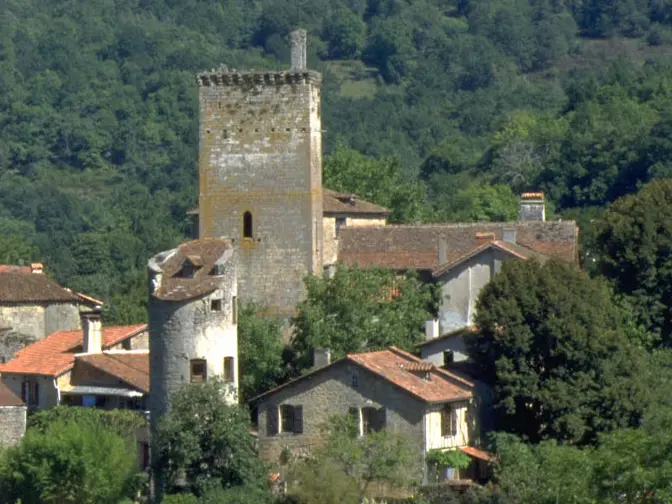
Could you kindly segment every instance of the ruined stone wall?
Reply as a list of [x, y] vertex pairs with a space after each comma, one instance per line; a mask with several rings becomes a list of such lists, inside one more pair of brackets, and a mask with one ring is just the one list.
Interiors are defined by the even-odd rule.
[[[323, 228], [322, 217], [320, 75], [310, 71], [241, 73], [224, 71], [199, 75], [200, 128], [199, 185], [200, 237], [223, 237], [231, 240], [238, 254], [238, 290], [242, 302], [254, 301], [268, 306], [270, 313], [282, 316], [291, 315], [304, 293], [303, 278], [309, 274], [322, 275]], [[248, 211], [252, 218], [251, 236], [244, 237], [244, 215]]]
[[27, 418], [27, 408], [24, 406], [6, 406], [0, 408], [0, 448], [13, 446], [19, 443], [25, 433]]

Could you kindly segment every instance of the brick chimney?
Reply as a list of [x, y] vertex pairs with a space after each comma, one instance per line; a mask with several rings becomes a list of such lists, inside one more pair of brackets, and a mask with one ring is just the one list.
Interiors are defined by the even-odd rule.
[[526, 192], [521, 195], [521, 199], [519, 207], [519, 221], [545, 221], [545, 207], [544, 192]]
[[31, 263], [30, 267], [31, 271], [31, 273], [40, 274], [44, 273], [43, 272], [43, 264], [41, 263]]
[[483, 244], [491, 242], [495, 240], [495, 234], [492, 232], [479, 232], [475, 234], [476, 245], [479, 246], [483, 245]]
[[291, 69], [295, 71], [303, 71], [307, 70], [307, 32], [303, 29], [298, 29], [291, 33]]
[[102, 353], [102, 333], [101, 310], [92, 310], [94, 311], [81, 312], [80, 315], [83, 337], [83, 353]]

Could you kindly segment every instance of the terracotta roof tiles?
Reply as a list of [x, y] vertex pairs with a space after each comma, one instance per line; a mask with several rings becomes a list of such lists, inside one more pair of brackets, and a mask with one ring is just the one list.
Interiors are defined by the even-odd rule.
[[520, 221], [511, 223], [469, 223], [379, 226], [362, 228], [344, 227], [339, 232], [339, 261], [349, 266], [390, 268], [399, 270], [406, 269], [433, 270], [439, 266], [439, 244], [442, 240], [446, 244], [445, 255], [446, 263], [458, 260], [475, 249], [479, 244], [475, 233], [494, 233], [495, 240], [503, 241], [504, 229], [514, 229], [516, 234], [516, 244], [537, 253], [571, 262], [577, 261], [578, 252], [578, 229], [574, 221]]
[[[29, 374], [52, 376], [57, 376], [73, 367], [75, 359], [75, 354], [82, 351], [83, 334], [81, 330], [61, 331], [53, 333], [42, 340], [36, 342], [18, 351], [14, 359], [4, 364], [0, 364], [0, 373]], [[147, 330], [146, 324], [137, 325], [104, 327], [102, 333], [103, 350], [113, 346], [130, 337]]]
[[150, 382], [149, 381], [149, 351], [145, 352], [106, 352], [99, 354], [77, 355], [75, 366], [80, 361], [90, 365], [106, 373], [119, 379], [145, 393], [149, 393]]
[[9, 269], [5, 265], [0, 271], [0, 303], [45, 302], [77, 302], [78, 298], [73, 292], [59, 285], [44, 274], [21, 270]]

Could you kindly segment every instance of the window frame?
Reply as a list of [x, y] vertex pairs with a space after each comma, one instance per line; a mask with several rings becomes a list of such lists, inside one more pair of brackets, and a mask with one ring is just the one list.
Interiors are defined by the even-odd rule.
[[252, 213], [248, 210], [243, 213], [243, 234], [242, 232], [243, 239], [254, 239], [254, 219]]
[[294, 433], [295, 422], [294, 407], [293, 405], [280, 405], [278, 419], [279, 417], [279, 433]]
[[235, 383], [235, 358], [231, 356], [226, 356], [223, 360], [223, 378], [226, 383]]
[[[189, 361], [190, 383], [202, 383], [207, 381], [207, 359], [192, 359]], [[196, 374], [194, 371], [194, 365], [203, 365], [203, 374]]]
[[216, 299], [211, 299], [210, 304], [210, 311], [213, 312], [221, 312], [223, 309], [223, 300], [220, 298]]
[[457, 409], [451, 404], [445, 404], [442, 408], [440, 412], [441, 416], [441, 433], [442, 437], [453, 437], [457, 435], [458, 427]]

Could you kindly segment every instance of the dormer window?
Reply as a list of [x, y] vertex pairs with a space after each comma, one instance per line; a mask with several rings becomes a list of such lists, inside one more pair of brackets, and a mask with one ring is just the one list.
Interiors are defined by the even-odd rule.
[[224, 265], [222, 264], [214, 264], [210, 272], [211, 277], [212, 276], [220, 276], [224, 275]]
[[199, 269], [203, 266], [203, 262], [201, 257], [197, 255], [188, 255], [184, 260], [180, 269], [175, 276], [185, 278], [193, 278]]

